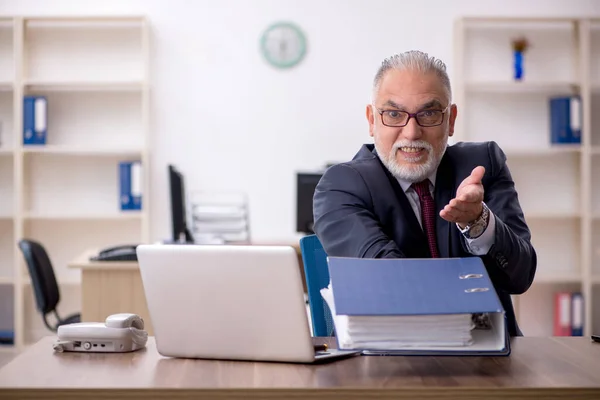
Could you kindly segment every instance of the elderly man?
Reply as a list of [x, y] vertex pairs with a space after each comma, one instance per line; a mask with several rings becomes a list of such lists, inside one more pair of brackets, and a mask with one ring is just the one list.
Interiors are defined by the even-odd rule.
[[511, 336], [522, 335], [515, 318], [510, 294], [522, 294], [529, 288], [535, 275], [537, 258], [504, 154], [495, 142], [477, 143], [459, 143], [448, 147], [448, 137], [453, 135], [458, 107], [452, 103], [450, 82], [443, 62], [418, 51], [411, 51], [390, 57], [383, 62], [374, 79], [372, 104], [366, 106], [366, 115], [374, 144], [364, 144], [351, 161], [333, 166], [325, 172], [314, 193], [314, 230], [328, 255], [369, 258], [481, 257], [493, 282], [506, 312], [508, 331]]

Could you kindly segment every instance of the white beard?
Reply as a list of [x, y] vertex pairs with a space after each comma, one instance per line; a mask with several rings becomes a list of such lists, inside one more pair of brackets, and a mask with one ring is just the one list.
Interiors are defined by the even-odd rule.
[[[394, 144], [390, 152], [386, 155], [378, 146], [377, 141], [374, 143], [379, 157], [382, 162], [395, 178], [412, 182], [418, 182], [422, 181], [432, 174], [439, 164], [446, 148], [448, 136], [446, 136], [443, 145], [442, 149], [438, 154], [434, 154], [434, 150], [430, 143], [421, 140], [415, 141], [402, 140]], [[419, 147], [427, 150], [427, 159], [424, 163], [416, 162], [412, 163], [405, 159], [408, 164], [401, 165], [397, 162], [396, 155], [400, 147]]]

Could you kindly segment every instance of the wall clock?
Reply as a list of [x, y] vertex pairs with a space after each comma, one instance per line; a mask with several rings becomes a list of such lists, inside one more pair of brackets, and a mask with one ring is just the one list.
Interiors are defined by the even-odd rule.
[[306, 39], [304, 34], [298, 26], [289, 22], [279, 22], [268, 27], [264, 32], [262, 36], [260, 45], [262, 54], [268, 63], [277, 68], [290, 68], [296, 66], [304, 58], [306, 51]]

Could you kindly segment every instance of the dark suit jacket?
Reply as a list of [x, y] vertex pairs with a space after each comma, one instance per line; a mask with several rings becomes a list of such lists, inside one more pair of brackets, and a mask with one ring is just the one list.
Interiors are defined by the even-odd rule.
[[[316, 188], [314, 196], [314, 230], [328, 255], [367, 258], [426, 258], [431, 257], [425, 235], [404, 192], [398, 182], [381, 162], [375, 152], [374, 145], [364, 145], [351, 161], [332, 166], [324, 174]], [[530, 232], [524, 218], [512, 178], [506, 163], [505, 155], [495, 142], [480, 143], [459, 143], [448, 147], [437, 170], [434, 197], [437, 211], [436, 232], [440, 257], [464, 257], [475, 256], [467, 251], [466, 242], [454, 223], [450, 223], [439, 217], [439, 211], [453, 198], [460, 183], [479, 165], [486, 167], [483, 179], [484, 200], [496, 218], [495, 244], [486, 255], [481, 256], [505, 310], [509, 335], [514, 336], [522, 334], [517, 324], [510, 295], [524, 293], [530, 286], [535, 275], [537, 258], [530, 241]]]

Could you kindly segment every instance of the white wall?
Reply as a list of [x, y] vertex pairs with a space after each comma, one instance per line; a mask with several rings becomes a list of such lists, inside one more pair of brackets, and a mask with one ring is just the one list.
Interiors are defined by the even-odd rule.
[[[393, 53], [418, 48], [446, 60], [451, 74], [453, 49], [452, 32], [454, 18], [465, 15], [510, 15], [581, 16], [600, 15], [600, 1], [590, 0], [504, 1], [454, 0], [420, 2], [393, 0], [198, 0], [104, 1], [72, 0], [0, 0], [0, 14], [45, 15], [50, 14], [81, 15], [146, 14], [151, 21], [153, 50], [152, 69], [153, 74], [152, 238], [159, 241], [170, 234], [169, 222], [166, 165], [173, 162], [184, 172], [189, 190], [247, 191], [250, 197], [252, 231], [256, 241], [295, 241], [295, 171], [317, 169], [330, 161], [350, 159], [362, 143], [370, 142], [364, 113], [373, 74], [383, 58]], [[304, 29], [308, 40], [308, 58], [298, 67], [288, 71], [275, 70], [262, 60], [258, 48], [261, 33], [269, 24], [282, 19], [296, 22]]]

